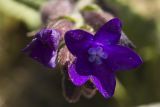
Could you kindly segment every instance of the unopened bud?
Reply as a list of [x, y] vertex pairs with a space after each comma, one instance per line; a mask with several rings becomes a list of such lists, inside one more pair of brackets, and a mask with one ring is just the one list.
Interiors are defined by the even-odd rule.
[[48, 20], [52, 20], [62, 16], [68, 15], [72, 12], [74, 7], [74, 3], [73, 0], [58, 0], [54, 1], [56, 0], [52, 0], [43, 5], [41, 9], [41, 14], [42, 20], [45, 24]]

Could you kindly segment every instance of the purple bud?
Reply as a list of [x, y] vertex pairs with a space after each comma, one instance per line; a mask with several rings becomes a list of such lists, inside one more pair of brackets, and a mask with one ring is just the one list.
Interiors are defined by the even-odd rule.
[[29, 56], [35, 60], [50, 68], [54, 68], [56, 66], [56, 62], [55, 62], [57, 55], [57, 50], [60, 39], [60, 34], [57, 30], [49, 29], [41, 29], [35, 36], [33, 40], [26, 46], [27, 47], [23, 49], [23, 53], [24, 52]]
[[[72, 22], [66, 19], [58, 19], [60, 20], [56, 20], [49, 23], [47, 27], [42, 29], [37, 33], [36, 32], [35, 36], [30, 44], [25, 48], [23, 50], [26, 54], [35, 60], [39, 62], [48, 67], [53, 68], [56, 66], [57, 52], [61, 44], [63, 43], [64, 36], [65, 32], [71, 29], [74, 25]], [[61, 43], [59, 42], [63, 42], [62, 43]]]

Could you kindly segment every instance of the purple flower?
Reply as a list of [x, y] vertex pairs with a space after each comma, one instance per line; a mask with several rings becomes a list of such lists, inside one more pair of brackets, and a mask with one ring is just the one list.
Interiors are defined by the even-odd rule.
[[112, 97], [115, 89], [116, 82], [115, 77], [115, 73], [116, 71], [125, 70], [129, 70], [138, 67], [142, 62], [141, 58], [132, 50], [130, 48], [119, 45], [118, 43], [120, 39], [121, 33], [121, 28], [122, 26], [120, 21], [118, 18], [114, 18], [103, 25], [97, 32], [94, 36], [91, 34], [85, 31], [77, 29], [78, 30], [74, 30], [68, 31], [65, 35], [65, 41], [68, 48], [71, 53], [76, 57], [74, 62], [68, 67], [68, 70], [69, 76], [71, 80], [75, 85], [80, 86], [87, 82], [89, 80], [93, 83], [101, 94], [106, 98]]
[[32, 58], [36, 60], [46, 66], [52, 68], [54, 68], [56, 65], [55, 61], [57, 56], [57, 52], [58, 46], [60, 39], [60, 33], [58, 31], [51, 29], [41, 29], [35, 36], [35, 37], [30, 44], [28, 44], [26, 48], [25, 48], [22, 50]]

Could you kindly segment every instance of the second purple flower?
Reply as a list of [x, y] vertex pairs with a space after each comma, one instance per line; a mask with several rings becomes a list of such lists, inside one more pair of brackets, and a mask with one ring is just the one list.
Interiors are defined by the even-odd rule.
[[142, 60], [134, 51], [127, 47], [122, 46], [118, 44], [121, 34], [121, 26], [122, 28], [121, 21], [117, 18], [115, 18], [106, 23], [98, 30], [94, 36], [91, 34], [85, 31], [79, 29], [75, 30], [71, 30], [66, 33], [65, 36], [65, 42], [70, 52], [76, 57], [74, 62], [68, 67], [69, 75], [71, 80], [75, 85], [80, 86], [87, 82], [89, 80], [93, 83], [101, 94], [106, 98], [113, 96], [115, 88], [116, 82], [115, 77], [115, 73], [116, 71], [125, 70], [129, 70], [137, 67], [142, 64]]

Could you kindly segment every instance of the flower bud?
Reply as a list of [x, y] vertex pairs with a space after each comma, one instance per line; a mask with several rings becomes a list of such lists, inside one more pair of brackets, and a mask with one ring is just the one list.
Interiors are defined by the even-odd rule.
[[23, 49], [23, 52], [27, 54], [28, 56], [44, 65], [45, 66], [50, 67], [48, 68], [52, 68], [56, 67], [56, 62], [55, 62], [57, 55], [57, 50], [60, 39], [60, 34], [57, 30], [51, 29], [41, 29], [35, 36], [33, 40]]
[[69, 14], [73, 11], [74, 3], [72, 0], [58, 0], [54, 1], [56, 0], [52, 0], [43, 5], [41, 9], [41, 13], [42, 21], [45, 23], [49, 20], [51, 19], [52, 20], [62, 16], [68, 15]]
[[66, 19], [59, 19], [61, 20], [57, 20], [54, 22], [50, 22], [47, 27], [42, 29], [36, 33], [33, 39], [23, 50], [23, 52], [24, 52], [33, 59], [50, 68], [55, 68], [56, 66], [57, 52], [59, 48], [61, 43], [63, 40], [64, 33], [69, 30], [73, 27], [73, 23]]

